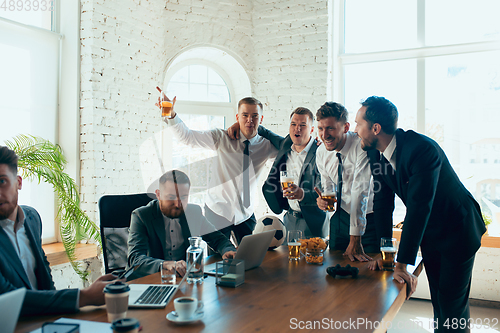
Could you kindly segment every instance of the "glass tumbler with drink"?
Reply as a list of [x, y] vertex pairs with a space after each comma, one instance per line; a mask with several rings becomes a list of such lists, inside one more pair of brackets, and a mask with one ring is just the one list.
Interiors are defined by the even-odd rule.
[[288, 171], [281, 171], [280, 174], [280, 181], [282, 188], [282, 190], [283, 192], [289, 188], [294, 183], [293, 178], [286, 172]]
[[190, 284], [202, 284], [204, 277], [204, 271], [203, 248], [201, 247], [202, 237], [190, 237], [188, 238], [190, 245], [186, 252], [186, 261], [188, 272], [187, 282]]
[[161, 283], [164, 284], [172, 284], [172, 285], [176, 283], [176, 268], [177, 262], [175, 261], [163, 261], [161, 267], [160, 272], [161, 270]]
[[382, 269], [385, 271], [394, 271], [395, 264], [395, 260], [397, 249], [397, 240], [394, 238], [381, 238], [381, 243], [380, 248], [382, 255]]
[[289, 260], [292, 261], [298, 261], [300, 258], [300, 250], [302, 235], [302, 231], [298, 230], [292, 230], [288, 231], [287, 239], [289, 254]]
[[323, 182], [325, 183], [322, 182], [321, 187], [321, 192], [317, 194], [319, 194], [323, 200], [327, 201], [327, 206], [325, 210], [331, 212], [335, 211], [335, 202], [337, 202], [336, 195], [336, 186], [333, 182], [327, 181]]
[[166, 98], [165, 94], [163, 94], [162, 90], [158, 87], [155, 88], [160, 92], [160, 104], [162, 112], [162, 117], [166, 117], [171, 118], [171, 113], [173, 105], [173, 102], [167, 99], [164, 98]]

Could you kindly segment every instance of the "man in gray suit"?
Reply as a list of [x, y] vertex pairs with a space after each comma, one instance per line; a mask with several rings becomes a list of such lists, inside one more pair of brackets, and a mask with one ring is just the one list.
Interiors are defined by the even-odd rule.
[[[281, 214], [285, 209], [284, 224], [288, 230], [302, 230], [305, 237], [325, 237], [328, 233], [328, 225], [326, 221], [326, 213], [318, 208], [316, 201], [318, 196], [313, 187], [320, 183], [320, 175], [316, 165], [316, 151], [318, 147], [317, 142], [311, 135], [314, 129], [313, 125], [314, 117], [309, 109], [302, 107], [297, 107], [290, 116], [289, 135], [285, 138], [281, 138], [278, 154], [262, 189], [265, 198], [272, 211], [277, 214]], [[286, 171], [288, 176], [295, 182], [289, 188], [283, 191], [280, 182], [280, 171]]]
[[55, 290], [48, 261], [41, 245], [41, 232], [42, 224], [40, 216], [34, 208], [27, 206], [18, 206], [18, 192], [22, 187], [22, 178], [17, 175], [17, 165], [18, 157], [15, 152], [4, 146], [0, 146], [0, 294], [23, 287], [27, 289], [26, 295], [22, 308], [21, 315], [41, 315], [77, 312], [80, 307], [87, 305], [104, 305], [103, 287], [116, 277], [110, 274], [102, 276], [89, 287], [81, 290], [73, 289]]
[[175, 268], [178, 274], [184, 276], [186, 269], [186, 251], [189, 246], [188, 238], [192, 236], [201, 236], [208, 244], [213, 249], [222, 255], [223, 259], [234, 257], [236, 249], [227, 238], [205, 219], [199, 206], [188, 203], [190, 184], [190, 180], [186, 174], [176, 169], [165, 173], [159, 180], [159, 187], [155, 192], [157, 199], [152, 201], [147, 205], [132, 211], [130, 230], [128, 242], [128, 267], [135, 267], [134, 277], [149, 275], [158, 272], [162, 264], [167, 267]]

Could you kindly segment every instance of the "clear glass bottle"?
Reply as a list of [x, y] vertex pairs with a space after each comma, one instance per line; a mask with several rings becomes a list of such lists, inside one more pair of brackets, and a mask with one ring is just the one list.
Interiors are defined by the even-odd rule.
[[193, 266], [189, 272], [187, 278], [187, 282], [191, 284], [199, 284], [203, 283], [204, 270], [204, 266], [203, 249], [201, 246], [202, 237], [190, 237], [189, 239], [190, 245], [186, 252], [186, 257], [187, 269], [192, 265]]

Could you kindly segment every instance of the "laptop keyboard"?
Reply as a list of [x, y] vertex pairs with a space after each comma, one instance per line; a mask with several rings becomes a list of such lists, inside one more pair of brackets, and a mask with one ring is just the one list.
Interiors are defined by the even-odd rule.
[[133, 304], [161, 304], [175, 289], [173, 286], [159, 285], [157, 286], [149, 286]]

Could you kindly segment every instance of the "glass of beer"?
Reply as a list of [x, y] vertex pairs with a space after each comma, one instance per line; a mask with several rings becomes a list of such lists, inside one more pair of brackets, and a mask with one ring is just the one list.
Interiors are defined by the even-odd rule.
[[161, 102], [162, 116], [163, 117], [171, 117], [172, 103], [171, 101], [162, 100]]
[[336, 196], [336, 187], [334, 183], [330, 182], [325, 182], [327, 183], [322, 184], [321, 189], [322, 190], [321, 194], [321, 198], [326, 201], [327, 201], [327, 208], [324, 210], [331, 212], [335, 211], [335, 202], [337, 201]]
[[292, 261], [298, 261], [300, 258], [300, 247], [301, 243], [300, 241], [302, 238], [302, 231], [298, 230], [290, 230], [287, 235], [287, 239], [289, 254], [289, 260]]
[[280, 174], [280, 180], [283, 192], [291, 186], [294, 182], [293, 183], [293, 178], [286, 172], [288, 171], [281, 171]]
[[384, 271], [394, 271], [395, 264], [395, 260], [397, 249], [397, 240], [394, 238], [381, 238], [381, 243], [380, 248], [382, 255], [382, 266]]

